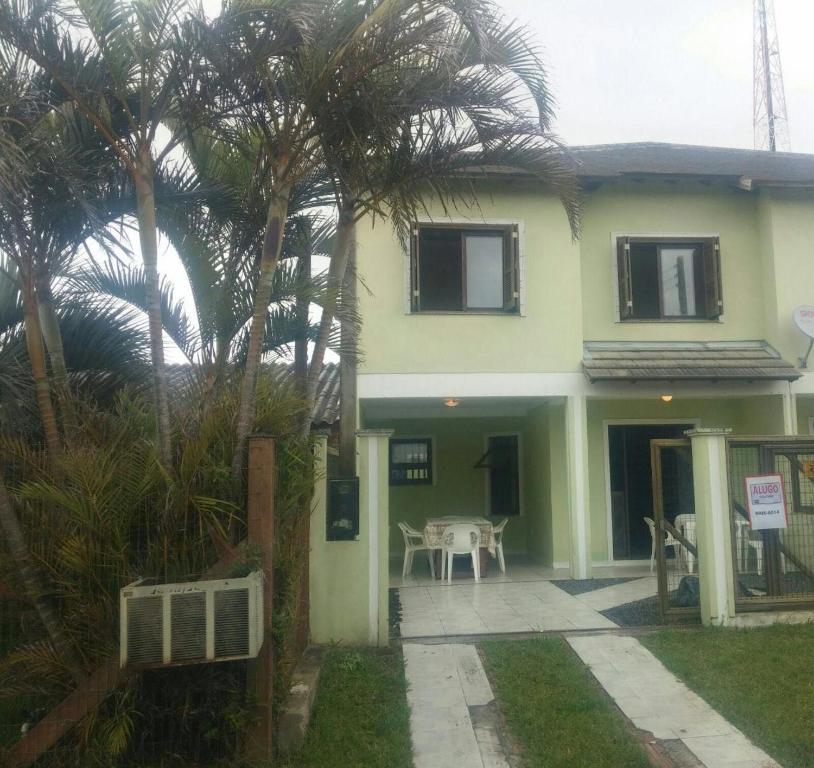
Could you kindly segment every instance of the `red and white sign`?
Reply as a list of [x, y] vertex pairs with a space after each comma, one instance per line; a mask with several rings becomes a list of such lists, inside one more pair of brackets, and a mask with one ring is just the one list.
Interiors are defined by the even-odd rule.
[[794, 322], [800, 331], [810, 338], [814, 338], [814, 306], [803, 305], [798, 307], [794, 310], [793, 317]]
[[752, 530], [783, 529], [787, 527], [787, 513], [783, 485], [783, 480], [780, 474], [749, 476], [745, 477], [747, 506]]

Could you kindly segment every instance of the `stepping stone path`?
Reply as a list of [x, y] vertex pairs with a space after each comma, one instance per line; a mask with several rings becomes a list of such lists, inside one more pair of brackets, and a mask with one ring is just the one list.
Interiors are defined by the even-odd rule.
[[706, 768], [780, 768], [778, 763], [754, 745], [737, 729], [667, 670], [661, 662], [634, 638], [608, 634], [567, 638], [568, 642], [623, 712], [637, 728], [651, 733], [658, 740], [680, 740]]
[[403, 648], [408, 686], [408, 699], [411, 709], [411, 730], [415, 768], [509, 768], [501, 742], [493, 693], [474, 645], [450, 644], [432, 645], [404, 644]]

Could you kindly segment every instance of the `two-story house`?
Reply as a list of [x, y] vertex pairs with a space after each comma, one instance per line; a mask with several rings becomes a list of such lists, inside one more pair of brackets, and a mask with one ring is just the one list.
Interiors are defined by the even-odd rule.
[[[799, 367], [808, 342], [792, 322], [795, 307], [814, 303], [814, 156], [661, 144], [581, 146], [570, 150], [584, 194], [580, 237], [574, 240], [559, 201], [521, 173], [475, 182], [479, 205], [445, 212], [428, 202], [432, 215], [414, 223], [410, 243], [400, 243], [387, 224], [360, 225], [357, 250], [363, 357], [357, 380], [360, 427], [394, 429], [389, 454], [391, 557], [401, 557], [400, 520], [420, 528], [429, 515], [474, 514], [508, 519], [505, 550], [586, 578], [595, 564], [650, 560], [651, 538], [644, 518], [652, 516], [650, 440], [677, 437], [693, 426], [731, 427], [735, 434], [791, 434], [808, 431], [814, 412], [814, 377]], [[672, 517], [692, 502], [692, 480], [680, 465], [670, 471]]]

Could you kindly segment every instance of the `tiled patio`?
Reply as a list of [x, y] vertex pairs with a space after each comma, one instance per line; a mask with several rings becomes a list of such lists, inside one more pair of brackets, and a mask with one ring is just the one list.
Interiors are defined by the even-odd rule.
[[630, 576], [635, 580], [572, 596], [554, 584], [552, 579], [569, 577], [567, 572], [547, 569], [529, 564], [510, 564], [504, 577], [495, 567], [491, 576], [478, 583], [467, 577], [455, 578], [452, 585], [435, 581], [422, 574], [402, 581], [400, 574], [391, 581], [391, 586], [398, 587], [402, 612], [400, 626], [401, 638], [438, 637], [490, 634], [605, 629], [617, 627], [613, 622], [598, 611], [656, 594], [655, 578], [650, 576], [648, 570], [639, 566], [596, 570], [596, 578]]

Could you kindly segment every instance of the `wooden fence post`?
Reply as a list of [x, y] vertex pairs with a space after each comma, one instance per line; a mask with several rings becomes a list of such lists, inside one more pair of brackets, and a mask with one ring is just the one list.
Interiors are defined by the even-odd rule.
[[273, 438], [265, 436], [254, 436], [249, 439], [248, 451], [247, 542], [250, 548], [260, 553], [264, 578], [263, 585], [263, 643], [258, 657], [248, 662], [248, 690], [256, 699], [258, 720], [248, 734], [246, 747], [247, 757], [252, 760], [268, 760], [272, 759], [273, 735], [273, 716], [272, 709], [273, 687], [273, 650], [271, 638], [273, 597], [274, 496], [276, 476], [275, 447]]

